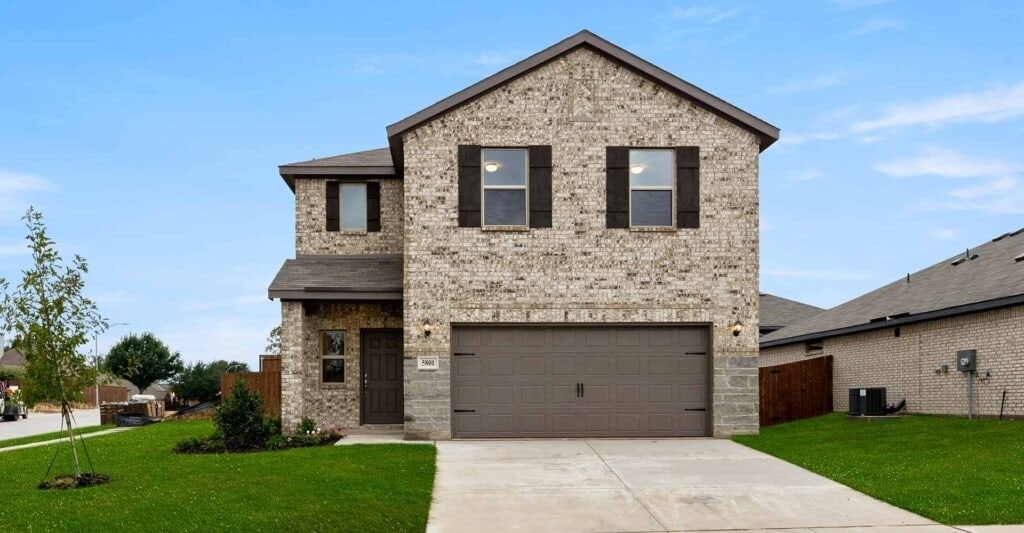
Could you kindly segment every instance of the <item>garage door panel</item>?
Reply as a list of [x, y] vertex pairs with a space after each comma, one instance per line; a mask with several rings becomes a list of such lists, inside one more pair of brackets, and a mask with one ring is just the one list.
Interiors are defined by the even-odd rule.
[[[453, 358], [453, 409], [476, 412], [453, 412], [453, 436], [460, 437], [700, 436], [707, 431], [707, 411], [686, 411], [707, 408], [708, 396], [707, 377], [709, 370], [706, 328], [633, 326], [579, 327], [454, 327], [453, 350], [463, 355]], [[585, 393], [580, 397], [578, 384], [582, 384]]]

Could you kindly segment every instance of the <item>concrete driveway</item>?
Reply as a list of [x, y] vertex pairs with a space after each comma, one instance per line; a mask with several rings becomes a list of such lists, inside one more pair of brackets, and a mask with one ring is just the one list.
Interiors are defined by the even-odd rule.
[[896, 530], [911, 533], [928, 533], [951, 530], [778, 459], [726, 440], [704, 439], [628, 440], [579, 440], [438, 441], [438, 468], [428, 532], [522, 531], [688, 531], [790, 529], [805, 531], [828, 527], [828, 533], [869, 530], [873, 532]]
[[[58, 431], [61, 429], [61, 413], [34, 413], [30, 412], [27, 419], [20, 419], [16, 421], [0, 422], [0, 440], [5, 440], [42, 434]], [[79, 427], [95, 426], [100, 424], [100, 414], [98, 409], [82, 409], [74, 411], [74, 415]]]

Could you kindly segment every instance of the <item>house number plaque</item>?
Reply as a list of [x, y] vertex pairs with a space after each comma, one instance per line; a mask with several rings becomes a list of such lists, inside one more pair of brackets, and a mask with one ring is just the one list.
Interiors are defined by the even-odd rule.
[[439, 369], [439, 358], [436, 356], [417, 356], [417, 369], [422, 370], [431, 371]]

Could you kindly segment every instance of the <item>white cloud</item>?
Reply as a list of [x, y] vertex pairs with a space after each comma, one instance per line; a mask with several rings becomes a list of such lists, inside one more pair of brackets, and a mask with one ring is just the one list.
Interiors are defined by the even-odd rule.
[[890, 176], [899, 177], [932, 176], [962, 178], [967, 177], [981, 177], [1014, 173], [1020, 170], [1019, 166], [1001, 161], [972, 159], [960, 153], [947, 149], [930, 146], [914, 157], [898, 159], [876, 165], [876, 170]]
[[803, 182], [813, 180], [818, 178], [822, 176], [821, 172], [815, 169], [806, 169], [801, 171], [794, 174], [791, 179], [797, 182]]
[[24, 255], [28, 255], [30, 251], [26, 244], [0, 244], [0, 257], [6, 257]]
[[857, 122], [852, 127], [852, 132], [861, 133], [875, 130], [916, 125], [936, 125], [949, 122], [978, 122], [993, 123], [1007, 120], [1024, 115], [1024, 82], [1013, 86], [990, 89], [985, 91], [964, 93], [917, 103], [898, 106], [891, 108], [878, 118]]
[[498, 52], [484, 52], [475, 56], [472, 61], [476, 64], [486, 66], [499, 66], [508, 65], [521, 58], [525, 55], [522, 51], [516, 50]]
[[741, 13], [745, 9], [742, 7], [728, 8], [724, 8], [712, 6], [696, 6], [686, 7], [678, 6], [673, 8], [672, 13], [672, 17], [678, 19], [697, 20], [709, 24], [715, 24], [733, 17]]
[[828, 140], [835, 140], [840, 138], [839, 134], [827, 132], [816, 132], [818, 133], [800, 134], [801, 133], [787, 134], [783, 133], [779, 141], [780, 144], [785, 145], [800, 145], [811, 141]]
[[997, 195], [1013, 194], [1016, 191], [1020, 191], [1020, 183], [1015, 177], [1004, 177], [986, 181], [981, 184], [958, 188], [949, 192], [950, 196], [966, 200], [972, 200], [991, 197]]
[[172, 350], [180, 351], [183, 358], [188, 361], [202, 360], [207, 361], [222, 359], [247, 362], [252, 366], [258, 362], [258, 356], [266, 345], [265, 340], [271, 328], [277, 325], [275, 321], [247, 320], [240, 318], [224, 316], [195, 316], [192, 321], [169, 331], [157, 332]]
[[56, 187], [46, 179], [37, 176], [0, 170], [0, 223], [11, 222], [20, 219], [29, 204], [28, 197], [34, 194], [55, 191]]
[[891, 30], [900, 30], [905, 28], [905, 22], [895, 19], [886, 19], [880, 18], [868, 20], [863, 23], [848, 34], [850, 36], [861, 36]]
[[777, 86], [768, 89], [770, 92], [786, 94], [809, 92], [821, 90], [835, 86], [848, 80], [852, 75], [849, 71], [837, 70], [809, 77], [794, 79]]
[[826, 269], [765, 269], [762, 274], [769, 276], [789, 278], [835, 281], [844, 281], [867, 280], [873, 278], [870, 274], [860, 271]]
[[958, 235], [957, 230], [949, 228], [937, 228], [930, 231], [928, 235], [931, 239], [936, 240], [943, 241], [955, 239]]
[[853, 9], [873, 6], [887, 3], [891, 0], [831, 0], [833, 4], [845, 9]]

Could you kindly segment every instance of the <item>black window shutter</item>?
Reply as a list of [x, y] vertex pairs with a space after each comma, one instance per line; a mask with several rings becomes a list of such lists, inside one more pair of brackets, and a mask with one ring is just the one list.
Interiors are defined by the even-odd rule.
[[458, 223], [459, 227], [481, 227], [481, 147], [477, 145], [458, 145]]
[[699, 147], [695, 146], [676, 147], [677, 228], [700, 228], [699, 157]]
[[606, 147], [606, 228], [629, 228], [629, 147]]
[[380, 182], [367, 182], [366, 187], [367, 213], [367, 232], [379, 232], [381, 229], [381, 205]]
[[552, 157], [551, 146], [529, 146], [529, 227], [534, 228], [552, 228]]
[[339, 203], [339, 183], [335, 181], [328, 181], [326, 184], [326, 231], [340, 231]]

